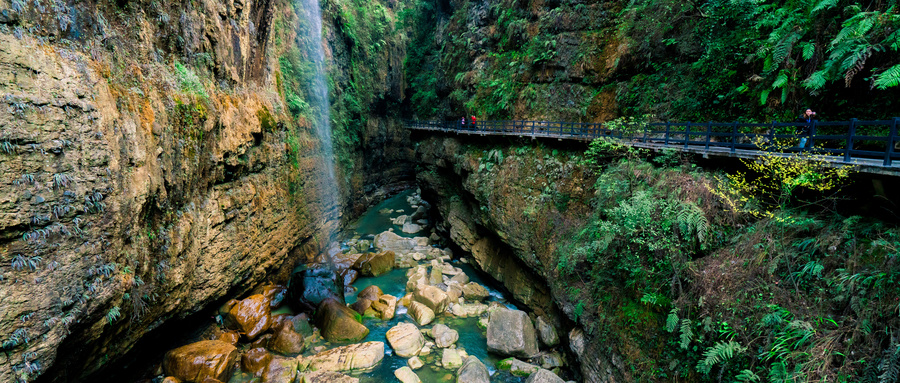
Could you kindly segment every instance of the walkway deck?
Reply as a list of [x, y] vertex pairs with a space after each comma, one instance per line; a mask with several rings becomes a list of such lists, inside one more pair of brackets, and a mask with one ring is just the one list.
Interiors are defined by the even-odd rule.
[[900, 156], [895, 147], [900, 143], [897, 130], [900, 125], [900, 117], [891, 120], [871, 121], [814, 122], [810, 124], [788, 123], [747, 124], [735, 123], [659, 123], [613, 128], [603, 124], [535, 121], [483, 121], [474, 125], [457, 122], [430, 122], [406, 121], [406, 127], [413, 130], [481, 136], [503, 136], [542, 139], [573, 140], [587, 142], [600, 137], [616, 138], [629, 145], [652, 150], [661, 150], [668, 148], [703, 155], [706, 159], [711, 156], [750, 159], [774, 153], [760, 150], [753, 142], [759, 139], [768, 140], [792, 140], [796, 142], [800, 136], [781, 132], [793, 132], [803, 128], [809, 131], [807, 146], [815, 145], [814, 150], [816, 157], [834, 166], [856, 166], [860, 172], [896, 176], [900, 176]]

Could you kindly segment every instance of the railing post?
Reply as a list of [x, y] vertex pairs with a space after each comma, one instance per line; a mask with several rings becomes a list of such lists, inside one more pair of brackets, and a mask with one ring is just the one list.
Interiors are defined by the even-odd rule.
[[535, 132], [535, 123], [532, 119], [531, 124], [531, 134], [532, 138], [534, 138]]
[[897, 134], [898, 122], [900, 122], [900, 117], [894, 117], [891, 126], [890, 132], [888, 137], [886, 141], [887, 145], [885, 152], [884, 163], [885, 166], [891, 166], [892, 162], [892, 157], [894, 145], [895, 138]]
[[738, 123], [736, 120], [733, 124], [732, 136], [732, 140], [731, 153], [735, 153], [736, 151], [736, 144], [738, 136]]
[[[810, 149], [814, 147], [814, 138], [816, 135], [816, 121], [812, 120], [810, 125], [808, 141], [806, 147], [807, 145]], [[801, 150], [805, 150], [807, 148], [803, 147], [805, 148], [801, 148]]]
[[684, 149], [687, 150], [689, 141], [690, 133], [691, 122], [687, 122], [684, 135]]
[[711, 135], [712, 121], [708, 121], [706, 135], [705, 150], [707, 150], [708, 151], [710, 147]]
[[664, 139], [664, 145], [668, 145], [669, 144], [670, 130], [670, 121], [667, 120], [666, 123], [666, 129]]
[[851, 154], [853, 147], [853, 139], [855, 135], [856, 125], [857, 118], [850, 118], [850, 124], [847, 135], [847, 145], [844, 157], [844, 162], [850, 162]]

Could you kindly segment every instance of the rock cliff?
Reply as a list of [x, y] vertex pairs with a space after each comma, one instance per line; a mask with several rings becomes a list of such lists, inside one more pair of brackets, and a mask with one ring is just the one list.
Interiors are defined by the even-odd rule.
[[[167, 4], [154, 1], [115, 2], [1, 1], [0, 6], [0, 195], [0, 340], [3, 352], [0, 381], [77, 381], [126, 353], [139, 338], [166, 322], [194, 314], [227, 294], [246, 292], [268, 279], [283, 281], [294, 264], [318, 252], [338, 223], [324, 219], [336, 206], [322, 206], [322, 193], [336, 193], [324, 185], [319, 141], [304, 115], [291, 112], [285, 94], [299, 91], [289, 80], [283, 58], [294, 51], [303, 10], [285, 0], [203, 1]], [[375, 101], [401, 97], [402, 79], [398, 74], [402, 44], [388, 40], [396, 49], [386, 50], [370, 62], [373, 98], [351, 119], [366, 119], [364, 139], [345, 150], [356, 165], [342, 181], [342, 203], [347, 218], [371, 201], [363, 197], [393, 190], [409, 180], [411, 152], [396, 149], [407, 137]], [[335, 14], [348, 4], [336, 2], [328, 16], [329, 73], [339, 86], [354, 76], [354, 67], [335, 56], [350, 50]], [[374, 155], [386, 161], [368, 161]]]

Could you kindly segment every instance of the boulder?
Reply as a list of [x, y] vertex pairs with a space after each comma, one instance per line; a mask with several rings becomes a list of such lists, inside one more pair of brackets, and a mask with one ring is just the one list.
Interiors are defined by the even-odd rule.
[[235, 346], [226, 342], [215, 340], [205, 340], [174, 349], [166, 353], [163, 363], [163, 369], [166, 374], [186, 382], [200, 382], [206, 378], [211, 378], [226, 381], [230, 379], [233, 367], [240, 354]]
[[328, 298], [323, 301], [316, 310], [315, 315], [315, 322], [323, 337], [330, 342], [356, 342], [368, 335], [369, 331], [361, 322], [361, 316], [357, 313], [340, 302], [332, 298]]
[[560, 353], [556, 351], [546, 352], [539, 355], [538, 360], [541, 367], [546, 369], [551, 370], [555, 368], [565, 366], [565, 361], [563, 357]]
[[511, 356], [530, 358], [538, 354], [537, 337], [532, 322], [524, 311], [504, 309], [491, 312], [486, 334], [488, 351]]
[[372, 342], [357, 343], [335, 348], [307, 357], [298, 357], [299, 361], [299, 368], [302, 370], [349, 371], [370, 369], [379, 363], [384, 358], [384, 342]]
[[416, 301], [411, 302], [407, 312], [407, 314], [411, 317], [421, 326], [429, 324], [435, 318], [435, 313], [428, 306]]
[[548, 370], [542, 368], [530, 376], [528, 378], [524, 383], [565, 383], [565, 381], [552, 372]]
[[406, 285], [406, 289], [408, 292], [412, 292], [416, 291], [423, 286], [428, 285], [429, 281], [427, 274], [424, 268], [410, 269], [416, 271], [410, 275], [408, 281]]
[[455, 283], [450, 283], [452, 284], [447, 285], [446, 292], [448, 296], [450, 302], [453, 303], [458, 302], [460, 297], [463, 295], [462, 288], [459, 284]]
[[291, 322], [292, 322], [294, 326], [294, 330], [305, 337], [307, 337], [313, 334], [313, 330], [309, 323], [309, 319], [305, 313], [301, 313], [291, 318]]
[[317, 307], [327, 298], [331, 298], [341, 303], [345, 303], [344, 298], [344, 290], [343, 279], [338, 276], [335, 272], [323, 266], [313, 267], [296, 273], [292, 274], [290, 284], [290, 296], [292, 301], [306, 311], [311, 312]]
[[421, 225], [417, 223], [405, 222], [407, 223], [404, 223], [401, 229], [404, 233], [412, 234], [420, 232], [423, 230], [423, 225]]
[[359, 271], [350, 268], [339, 271], [338, 274], [339, 278], [341, 279], [345, 287], [350, 286], [354, 282], [355, 282], [359, 275]]
[[278, 329], [270, 343], [270, 348], [274, 351], [283, 354], [298, 354], [304, 351], [305, 345], [304, 336], [296, 331], [292, 321], [285, 321]]
[[419, 357], [415, 356], [415, 357], [410, 358], [407, 363], [410, 368], [414, 370], [418, 369], [424, 366], [424, 363]]
[[364, 254], [357, 260], [353, 266], [354, 269], [359, 270], [360, 274], [364, 276], [379, 276], [385, 274], [393, 269], [396, 257], [395, 253], [392, 251], [384, 251], [380, 253], [370, 253]]
[[469, 356], [465, 360], [457, 372], [457, 376], [456, 383], [490, 383], [490, 376], [486, 367], [479, 359], [473, 356]]
[[376, 285], [372, 285], [359, 292], [356, 298], [363, 298], [368, 299], [373, 302], [378, 300], [378, 298], [384, 294], [380, 288]]
[[450, 303], [448, 295], [438, 288], [433, 286], [422, 286], [417, 290], [415, 292], [413, 298], [416, 301], [424, 304], [434, 311], [437, 314], [444, 312]]
[[267, 333], [260, 336], [255, 340], [249, 344], [249, 348], [269, 348], [269, 342], [275, 337], [271, 334]]
[[395, 377], [402, 383], [421, 383], [421, 381], [415, 372], [408, 366], [404, 366], [394, 371]]
[[424, 345], [425, 341], [424, 337], [416, 326], [410, 323], [404, 322], [393, 327], [387, 331], [386, 336], [388, 342], [398, 356], [406, 358], [415, 356]]
[[270, 329], [278, 329], [284, 322], [289, 321], [293, 316], [290, 314], [285, 313], [285, 314], [272, 315], [270, 323]]
[[448, 263], [443, 263], [441, 269], [442, 274], [453, 276], [464, 274], [462, 270], [462, 269], [455, 267]]
[[398, 299], [393, 296], [385, 294], [385, 295], [380, 296], [378, 300], [372, 303], [371, 308], [377, 313], [377, 317], [383, 320], [388, 320], [392, 319], [395, 315], [396, 308]]
[[287, 294], [287, 290], [286, 287], [279, 285], [265, 285], [254, 290], [254, 294], [260, 294], [266, 297], [270, 304], [270, 307], [274, 309], [280, 306], [283, 302]]
[[558, 334], [556, 330], [549, 322], [544, 316], [538, 316], [535, 322], [536, 329], [542, 343], [550, 347], [556, 346], [559, 342]]
[[441, 272], [441, 268], [437, 266], [433, 266], [429, 274], [429, 278], [428, 280], [429, 284], [435, 285], [443, 282], [443, 275]]
[[391, 219], [392, 224], [394, 225], [401, 226], [410, 221], [410, 217], [407, 215], [401, 215], [399, 216]]
[[382, 251], [392, 251], [398, 254], [410, 252], [416, 245], [415, 239], [406, 238], [402, 237], [395, 233], [389, 231], [385, 231], [375, 236], [374, 241], [374, 245]]
[[234, 306], [240, 302], [239, 300], [234, 299], [230, 299], [218, 309], [218, 315], [223, 316], [223, 317], [227, 315]]
[[230, 344], [235, 345], [239, 342], [240, 336], [236, 331], [226, 331], [218, 335], [217, 340], [225, 342]]
[[444, 368], [449, 369], [456, 369], [462, 366], [463, 361], [457, 349], [443, 349], [441, 364]]
[[336, 372], [330, 371], [312, 371], [298, 375], [298, 383], [358, 383], [359, 379]]
[[269, 301], [262, 294], [256, 294], [238, 302], [229, 310], [228, 314], [223, 317], [223, 322], [227, 328], [240, 331], [246, 335], [248, 339], [253, 339], [263, 332], [269, 329], [271, 317], [270, 318], [271, 309]]
[[502, 360], [498, 363], [498, 369], [508, 370], [514, 375], [523, 377], [528, 376], [536, 372], [541, 367], [531, 364], [527, 363], [515, 358], [510, 358]]
[[264, 348], [260, 347], [250, 349], [241, 356], [241, 370], [254, 376], [261, 377], [265, 370], [272, 359], [272, 355]]
[[372, 304], [372, 300], [365, 298], [358, 298], [356, 302], [352, 303], [349, 307], [361, 315], [365, 314], [366, 310], [368, 310]]
[[475, 317], [480, 315], [488, 309], [487, 305], [480, 303], [472, 303], [470, 304], [454, 304], [450, 306], [450, 311], [452, 315], [459, 317]]
[[287, 383], [294, 382], [297, 374], [297, 368], [298, 362], [295, 358], [273, 357], [262, 376], [262, 383]]
[[479, 284], [475, 282], [470, 282], [463, 285], [462, 289], [464, 297], [469, 300], [476, 301], [480, 301], [486, 299], [489, 295], [488, 290]]
[[165, 377], [160, 383], [182, 383], [182, 381], [181, 380], [171, 376], [167, 376], [169, 377]]
[[437, 346], [441, 348], [446, 348], [457, 342], [459, 338], [458, 331], [454, 330], [443, 324], [437, 324], [431, 329], [431, 334], [434, 339]]
[[464, 273], [460, 273], [455, 275], [450, 279], [450, 283], [457, 283], [461, 286], [465, 285], [466, 284], [470, 282], [468, 275]]

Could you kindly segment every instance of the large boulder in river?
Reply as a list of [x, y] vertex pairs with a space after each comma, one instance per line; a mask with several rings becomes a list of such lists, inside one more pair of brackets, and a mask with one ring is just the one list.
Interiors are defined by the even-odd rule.
[[316, 326], [320, 329], [321, 335], [327, 340], [331, 342], [356, 342], [364, 338], [369, 332], [368, 328], [361, 323], [361, 316], [353, 310], [349, 308], [342, 303], [332, 298], [326, 298], [319, 306], [316, 310], [315, 317]]
[[530, 358], [539, 353], [536, 332], [530, 319], [526, 313], [519, 310], [502, 309], [491, 312], [486, 334], [488, 351], [511, 356]]
[[441, 348], [446, 348], [457, 342], [459, 338], [459, 334], [458, 332], [443, 324], [436, 324], [432, 329], [431, 333], [436, 345]]
[[486, 367], [479, 359], [473, 356], [468, 356], [464, 361], [462, 365], [457, 372], [457, 376], [456, 383], [490, 383], [490, 376]]
[[393, 327], [387, 331], [386, 336], [388, 342], [398, 356], [408, 358], [417, 355], [419, 351], [425, 344], [425, 338], [419, 330], [417, 326], [408, 322], [404, 322]]
[[384, 357], [384, 343], [375, 341], [343, 346], [324, 351], [315, 355], [307, 357], [298, 357], [300, 370], [304, 370], [346, 371], [370, 369], [379, 363]]
[[427, 306], [421, 303], [416, 301], [412, 301], [408, 307], [407, 314], [415, 320], [419, 325], [423, 326], [429, 324], [434, 319], [435, 315], [434, 311]]
[[396, 297], [390, 295], [384, 294], [379, 297], [377, 301], [372, 302], [371, 309], [375, 311], [378, 317], [383, 320], [388, 320], [392, 319], [395, 315], [396, 308], [398, 300]]
[[344, 302], [343, 280], [333, 271], [323, 266], [311, 268], [292, 274], [290, 284], [290, 292], [292, 301], [307, 311], [313, 311], [323, 301], [329, 297], [343, 304]]
[[450, 303], [448, 295], [438, 287], [432, 286], [421, 286], [414, 292], [413, 299], [416, 301], [424, 304], [433, 310], [437, 314], [444, 312]]
[[282, 323], [270, 343], [270, 348], [274, 351], [283, 354], [298, 354], [304, 351], [305, 345], [304, 336], [295, 330], [295, 327], [293, 322], [289, 320]]
[[524, 383], [565, 383], [565, 381], [552, 372], [548, 370], [541, 368], [536, 372], [530, 375], [528, 379]]
[[251, 348], [242, 355], [241, 360], [241, 370], [257, 377], [261, 377], [273, 357], [264, 347], [258, 347], [256, 348]]
[[402, 237], [395, 233], [389, 231], [385, 231], [377, 235], [374, 239], [374, 245], [383, 251], [392, 251], [398, 254], [404, 254], [409, 252], [416, 246], [416, 242], [414, 239]]
[[228, 313], [223, 317], [223, 321], [226, 327], [230, 329], [237, 330], [243, 333], [251, 340], [255, 339], [261, 333], [269, 329], [271, 322], [271, 310], [270, 301], [263, 295], [257, 294], [240, 301], [236, 304], [232, 306]]
[[489, 293], [487, 289], [481, 285], [475, 282], [470, 282], [462, 286], [463, 295], [467, 300], [478, 301], [483, 300], [489, 296]]
[[559, 344], [559, 337], [557, 332], [555, 328], [544, 316], [538, 316], [535, 323], [541, 342], [549, 347], [553, 347]]
[[297, 372], [298, 361], [294, 358], [277, 357], [273, 357], [262, 376], [262, 383], [285, 383], [294, 382]]
[[207, 378], [217, 379], [221, 381], [228, 381], [231, 377], [233, 367], [240, 354], [235, 346], [228, 343], [216, 340], [205, 340], [177, 348], [166, 353], [163, 363], [163, 369], [167, 375], [172, 376], [186, 382], [200, 382]]
[[359, 270], [362, 276], [379, 276], [385, 274], [393, 269], [396, 257], [395, 253], [392, 251], [384, 251], [380, 253], [370, 253], [364, 254], [357, 259], [352, 268]]
[[300, 374], [298, 377], [298, 383], [358, 383], [359, 379], [336, 372], [330, 371], [310, 371]]
[[380, 296], [383, 295], [383, 291], [376, 285], [371, 285], [358, 293], [357, 298], [363, 298], [368, 299], [371, 301], [377, 301]]

